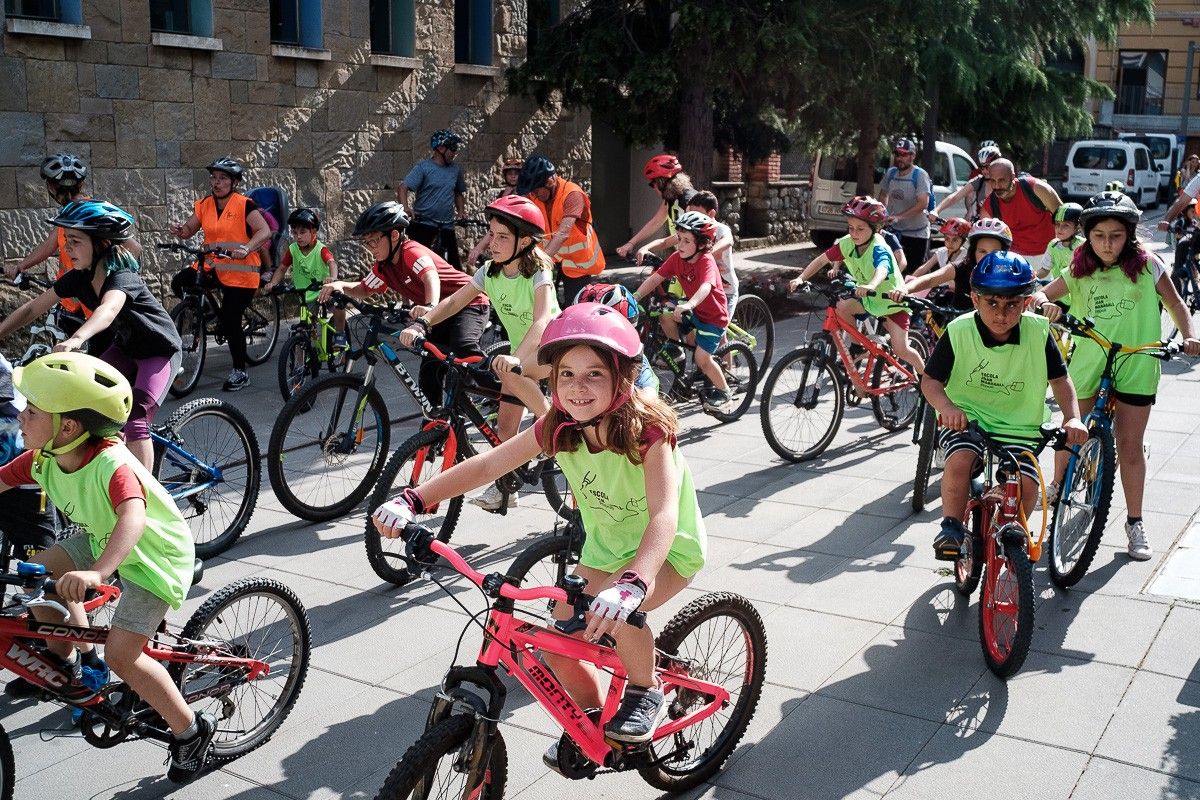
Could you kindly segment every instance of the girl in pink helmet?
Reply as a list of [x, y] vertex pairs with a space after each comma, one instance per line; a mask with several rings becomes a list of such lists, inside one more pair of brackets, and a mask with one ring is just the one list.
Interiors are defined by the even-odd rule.
[[[575, 574], [587, 580], [587, 593], [595, 595], [582, 638], [591, 641], [610, 634], [630, 679], [620, 709], [604, 729], [610, 739], [631, 744], [648, 741], [666, 712], [664, 696], [654, 677], [654, 641], [651, 629], [625, 625], [629, 613], [657, 609], [685, 588], [705, 563], [706, 534], [691, 474], [676, 442], [677, 418], [662, 400], [634, 391], [642, 347], [636, 331], [623, 314], [608, 305], [584, 302], [569, 307], [547, 326], [538, 349], [538, 362], [551, 367], [552, 409], [535, 425], [494, 449], [469, 459], [374, 510], [374, 525], [382, 536], [395, 539], [425, 509], [494, 479], [543, 454], [555, 456], [578, 503], [587, 535]], [[580, 663], [547, 655], [554, 672], [583, 708], [602, 708], [604, 696], [598, 677]], [[566, 621], [573, 611], [563, 603], [554, 610], [555, 620]], [[557, 770], [557, 744], [544, 756], [547, 764]]]
[[639, 243], [653, 237], [665, 222], [668, 227], [668, 235], [675, 235], [675, 220], [683, 213], [694, 190], [691, 180], [676, 156], [669, 154], [659, 154], [650, 158], [644, 166], [643, 174], [649, 186], [661, 196], [663, 202], [652, 217], [624, 244], [617, 248], [616, 253], [622, 258], [629, 258]]

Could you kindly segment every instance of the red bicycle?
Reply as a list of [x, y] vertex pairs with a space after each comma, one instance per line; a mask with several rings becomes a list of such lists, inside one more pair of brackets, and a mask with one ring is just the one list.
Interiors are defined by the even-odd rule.
[[[568, 634], [586, 628], [585, 613], [592, 599], [583, 593], [585, 579], [568, 574], [555, 586], [519, 588], [513, 576], [475, 571], [454, 549], [414, 523], [405, 530], [406, 554], [416, 569], [428, 570], [439, 555], [492, 599], [483, 642], [474, 666], [451, 666], [428, 716], [425, 733], [410, 747], [387, 778], [375, 800], [407, 798], [502, 798], [507, 774], [507, 751], [498, 725], [508, 691], [499, 677], [498, 668], [514, 677], [564, 730], [558, 749], [558, 770], [569, 779], [591, 778], [601, 771], [637, 770], [649, 784], [660, 790], [681, 791], [698, 785], [718, 771], [743, 736], [761, 695], [766, 659], [766, 634], [760, 615], [746, 599], [730, 593], [713, 593], [692, 601], [672, 619], [657, 638], [657, 674], [669, 703], [669, 713], [648, 744], [629, 745], [606, 740], [603, 728], [617, 711], [628, 678], [610, 642], [588, 643]], [[574, 701], [538, 656], [549, 652], [591, 664], [612, 676], [603, 709], [589, 715]], [[569, 603], [576, 610], [573, 619], [547, 628], [514, 618], [514, 602], [540, 600]], [[509, 572], [525, 574], [525, 556], [517, 559]], [[630, 624], [643, 625], [644, 614], [630, 615]]]
[[[294, 593], [281, 583], [263, 578], [248, 578], [223, 587], [205, 601], [179, 633], [169, 632], [165, 623], [143, 652], [165, 664], [185, 700], [196, 710], [210, 713], [219, 721], [209, 763], [223, 763], [237, 758], [264, 744], [287, 717], [305, 681], [311, 646], [308, 614]], [[172, 733], [160, 716], [123, 683], [116, 680], [95, 691], [73, 684], [55, 657], [37, 643], [54, 641], [104, 645], [110, 628], [69, 625], [65, 606], [45, 596], [54, 594], [54, 582], [41, 564], [18, 563], [16, 574], [0, 574], [0, 583], [23, 587], [0, 612], [0, 665], [39, 688], [41, 699], [83, 709], [81, 724], [83, 738], [95, 747], [110, 748], [131, 737], [170, 743]], [[119, 586], [102, 585], [84, 605], [89, 614], [120, 597]], [[27, 613], [36, 606], [61, 612], [64, 622], [39, 622]]]

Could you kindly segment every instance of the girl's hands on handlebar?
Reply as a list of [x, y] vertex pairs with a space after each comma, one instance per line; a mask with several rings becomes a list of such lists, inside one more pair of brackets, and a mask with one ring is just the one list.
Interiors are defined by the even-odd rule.
[[900, 285], [888, 293], [888, 298], [894, 302], [903, 303], [908, 296], [907, 286]]
[[521, 360], [511, 355], [502, 355], [494, 355], [491, 360], [491, 366], [492, 370], [497, 376], [501, 376], [506, 373], [520, 371], [521, 364]]
[[53, 352], [68, 352], [77, 351], [85, 345], [83, 340], [73, 336], [60, 342], [55, 344], [53, 348]]
[[1079, 445], [1084, 443], [1088, 438], [1088, 431], [1086, 427], [1078, 417], [1064, 421], [1063, 428], [1066, 434], [1066, 442], [1070, 445]]
[[789, 292], [797, 292], [807, 281], [801, 276], [797, 276], [797, 277], [789, 281], [787, 285]]

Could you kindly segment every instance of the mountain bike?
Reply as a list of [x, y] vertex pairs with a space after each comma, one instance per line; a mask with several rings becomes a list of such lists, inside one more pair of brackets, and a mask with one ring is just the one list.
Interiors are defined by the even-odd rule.
[[[1187, 250], [1188, 255], [1184, 263], [1175, 265], [1172, 269], [1171, 278], [1183, 301], [1184, 307], [1192, 319], [1194, 330], [1200, 323], [1200, 278], [1198, 274], [1200, 267], [1197, 249], [1194, 245]], [[1164, 312], [1162, 333], [1164, 341], [1170, 341], [1179, 334], [1179, 330], [1172, 317]], [[1193, 232], [1192, 241], [1200, 235]]]
[[[231, 258], [230, 250], [213, 247], [193, 247], [183, 243], [157, 243], [157, 249], [179, 253], [185, 264], [184, 269], [197, 269], [199, 278], [196, 283], [182, 287], [182, 300], [171, 310], [170, 315], [181, 337], [183, 358], [181, 370], [171, 385], [170, 392], [174, 397], [184, 397], [196, 388], [202, 373], [207, 351], [207, 337], [212, 336], [217, 344], [224, 344], [224, 337], [219, 328], [218, 320], [221, 303], [220, 286], [210, 259]], [[279, 296], [271, 294], [258, 294], [242, 314], [242, 326], [247, 342], [247, 362], [252, 365], [262, 364], [270, 358], [278, 339], [281, 322], [281, 308]], [[194, 266], [188, 256], [196, 258]]]
[[[608, 636], [593, 644], [568, 635], [586, 628], [585, 615], [591, 600], [584, 592], [586, 581], [569, 575], [557, 585], [517, 589], [505, 575], [478, 573], [454, 549], [417, 524], [405, 531], [406, 553], [417, 569], [432, 570], [432, 560], [440, 556], [481, 590], [491, 603], [486, 623], [470, 620], [486, 631], [479, 654], [471, 666], [450, 666], [428, 716], [424, 733], [389, 773], [375, 800], [410, 798], [502, 798], [507, 777], [507, 750], [499, 725], [508, 692], [498, 673], [509, 673], [564, 730], [558, 746], [558, 769], [567, 778], [583, 779], [610, 772], [637, 770], [643, 779], [656, 789], [678, 793], [699, 785], [720, 770], [741, 739], [756, 709], [765, 676], [767, 649], [765, 630], [758, 612], [745, 598], [725, 592], [704, 595], [685, 606], [664, 628], [656, 640], [656, 672], [668, 701], [668, 714], [648, 743], [630, 746], [605, 739], [604, 727], [617, 711], [628, 678]], [[579, 706], [544, 665], [540, 653], [551, 653], [592, 665], [613, 675], [603, 708], [589, 713]], [[516, 619], [513, 603], [541, 599], [571, 604], [576, 612], [572, 620], [546, 628]], [[628, 623], [643, 627], [646, 617], [635, 611]]]
[[[864, 335], [855, 325], [846, 322], [834, 311], [838, 300], [855, 297], [855, 284], [848, 282], [837, 282], [826, 285], [805, 284], [800, 294], [813, 293], [824, 296], [828, 302], [823, 328], [809, 342], [781, 358], [765, 380], [760, 408], [760, 421], [767, 442], [775, 452], [788, 461], [799, 462], [812, 459], [824, 452], [835, 436], [843, 418], [848, 387], [870, 399], [874, 418], [886, 430], [899, 431], [911, 424], [916, 415], [920, 393], [917, 376], [877, 338]], [[861, 354], [851, 354], [853, 344], [861, 348]]]
[[[436, 346], [418, 337], [413, 348], [424, 352], [425, 357], [439, 360], [446, 366], [445, 401], [420, 430], [400, 446], [387, 462], [370, 497], [369, 509], [373, 510], [398, 495], [406, 488], [415, 488], [456, 464], [474, 455], [476, 450], [468, 434], [468, 422], [493, 447], [501, 445], [501, 440], [475, 403], [475, 396], [487, 397], [497, 402], [503, 398], [510, 402], [520, 402], [502, 394], [489, 366], [490, 359], [475, 355], [461, 359], [442, 353]], [[556, 462], [548, 457], [541, 457], [495, 480], [502, 499], [495, 513], [506, 514], [509, 498], [524, 485], [541, 486], [551, 508], [561, 515], [570, 513], [565, 481]], [[395, 540], [384, 539], [377, 534], [368, 515], [365, 536], [365, 545], [369, 562], [379, 577], [397, 586], [402, 586], [414, 577], [404, 565], [404, 553], [388, 548]], [[463, 495], [438, 503], [420, 518], [421, 523], [437, 527], [439, 541], [449, 541], [461, 512]]]
[[[928, 488], [933, 472], [943, 467], [944, 457], [937, 445], [937, 426], [936, 413], [925, 399], [923, 393], [918, 392], [917, 407], [913, 424], [913, 443], [918, 445], [918, 454], [913, 489], [912, 508], [915, 513], [923, 511], [929, 499]], [[947, 324], [961, 313], [955, 309], [939, 305], [926, 299], [908, 296], [904, 301], [914, 312], [914, 319], [919, 317], [923, 320], [922, 333], [917, 334], [925, 338], [926, 353], [931, 353], [934, 346], [943, 333]]]
[[[695, 352], [697, 345], [669, 338], [658, 323], [658, 317], [671, 312], [674, 303], [657, 297], [648, 297], [638, 312], [644, 351], [659, 381], [659, 395], [671, 403], [678, 406], [693, 400], [699, 401], [704, 412], [723, 422], [737, 421], [746, 411], [755, 397], [759, 376], [758, 365], [749, 347], [741, 342], [731, 342], [718, 348], [711, 356], [721, 369], [731, 393], [731, 400], [722, 407], [712, 406], [703, 398], [714, 386], [695, 363]], [[690, 312], [684, 316], [685, 321], [693, 318]]]
[[[985, 450], [980, 479], [972, 480], [969, 498], [962, 521], [968, 532], [954, 566], [955, 587], [963, 596], [969, 596], [982, 579], [979, 613], [980, 642], [988, 668], [998, 677], [1007, 678], [1019, 670], [1028, 654], [1034, 626], [1035, 600], [1033, 581], [1033, 564], [1039, 560], [1046, 531], [1044, 522], [1037, 540], [1032, 537], [1021, 504], [1021, 475], [1017, 456], [972, 421], [967, 431]], [[1037, 455], [1048, 444], [1057, 449], [1065, 446], [1065, 432], [1047, 424], [1040, 432], [1041, 443], [1033, 450], [1023, 451], [1019, 456], [1037, 462]], [[1044, 481], [1040, 481], [1043, 499], [1045, 495]]]
[[211, 397], [194, 400], [177, 409], [163, 424], [153, 426], [151, 433], [154, 449], [154, 475], [172, 496], [190, 528], [198, 557], [204, 559], [218, 555], [231, 547], [246, 528], [257, 503], [261, 478], [260, 450], [252, 425], [241, 411], [226, 401]]
[[1086, 443], [1072, 448], [1051, 523], [1049, 571], [1052, 582], [1061, 588], [1069, 588], [1083, 579], [1095, 556], [1106, 524], [1115, 481], [1116, 457], [1113, 427], [1116, 399], [1113, 393], [1115, 376], [1126, 359], [1137, 354], [1167, 361], [1180, 351], [1177, 343], [1158, 342], [1129, 346], [1114, 342], [1095, 330], [1093, 321], [1064, 314], [1060, 321], [1075, 335], [1089, 338], [1107, 352], [1094, 405], [1083, 421], [1090, 434]]
[[[187, 703], [197, 711], [211, 713], [217, 720], [217, 730], [208, 759], [209, 765], [227, 763], [265, 744], [291, 712], [305, 681], [312, 644], [307, 612], [295, 594], [281, 583], [253, 576], [228, 585], [211, 595], [178, 632], [164, 622], [143, 652], [164, 665]], [[80, 727], [84, 740], [98, 748], [110, 748], [126, 740], [146, 739], [169, 744], [173, 734], [159, 715], [118, 679], [95, 691], [74, 683], [42, 643], [53, 641], [103, 645], [109, 636], [109, 627], [81, 627], [68, 624], [66, 607], [46, 596], [54, 593], [54, 582], [41, 564], [18, 563], [16, 574], [0, 574], [0, 583], [23, 587], [0, 612], [0, 665], [38, 688], [40, 699], [83, 710]], [[84, 607], [91, 612], [120, 598], [118, 586], [101, 585]], [[39, 622], [26, 613], [37, 606], [61, 613], [63, 622]]]
[[[21, 355], [13, 362], [13, 366], [23, 366], [53, 351], [54, 346], [68, 338], [68, 334], [62, 329], [61, 320], [65, 318], [72, 319], [82, 323], [83, 318], [66, 310], [57, 303], [46, 315], [41, 322], [31, 325], [25, 334], [13, 334], [19, 337], [24, 345]], [[36, 277], [27, 273], [20, 273], [11, 281], [14, 288], [23, 289], [33, 287], [43, 290], [53, 288], [53, 282]], [[86, 342], [80, 352], [89, 351]]]
[[428, 248], [448, 263], [453, 264], [459, 259], [451, 258], [451, 248], [457, 248], [457, 237], [452, 238], [448, 235], [455, 227], [460, 228], [477, 230], [481, 229], [485, 234], [490, 226], [485, 220], [468, 218], [454, 219], [452, 226], [441, 223], [435, 223], [423, 221], [421, 223], [435, 228], [435, 234]]
[[[307, 380], [318, 378], [323, 368], [332, 374], [348, 371], [351, 365], [348, 355], [349, 346], [335, 346], [334, 338], [337, 333], [330, 319], [327, 303], [314, 308], [302, 300], [299, 305], [299, 316], [281, 350], [278, 365], [278, 385], [284, 400], [289, 400]], [[308, 292], [278, 287], [272, 293], [282, 295], [294, 294], [302, 296]]]

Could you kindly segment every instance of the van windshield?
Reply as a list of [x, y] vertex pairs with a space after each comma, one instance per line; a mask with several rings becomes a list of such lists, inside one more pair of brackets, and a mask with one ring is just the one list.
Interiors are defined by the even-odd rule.
[[[827, 156], [821, 156], [818, 172], [818, 177], [824, 180], [855, 183], [857, 179], [857, 169], [856, 160], [852, 158], [835, 158]], [[878, 156], [873, 180], [875, 184], [880, 183], [887, 168], [892, 165], [892, 157], [890, 151], [881, 148]]]
[[1099, 170], [1122, 170], [1126, 168], [1126, 152], [1125, 148], [1098, 145], [1080, 147], [1076, 150], [1072, 160], [1072, 165], [1077, 168]]
[[1126, 141], [1144, 144], [1150, 151], [1154, 159], [1159, 160], [1168, 159], [1171, 149], [1170, 141], [1165, 137], [1137, 136], [1132, 137], [1125, 137]]

